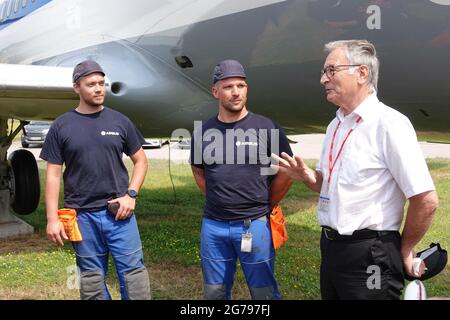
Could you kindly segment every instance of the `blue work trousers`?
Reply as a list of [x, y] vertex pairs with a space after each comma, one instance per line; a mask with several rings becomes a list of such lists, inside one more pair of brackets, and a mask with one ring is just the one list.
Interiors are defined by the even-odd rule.
[[106, 209], [94, 212], [86, 211], [81, 211], [77, 213], [77, 221], [83, 240], [80, 242], [72, 242], [76, 253], [76, 261], [81, 273], [86, 272], [97, 272], [101, 271], [103, 276], [103, 289], [104, 299], [111, 299], [111, 296], [107, 288], [105, 280], [108, 268], [108, 261], [109, 253], [111, 253], [116, 269], [120, 285], [121, 299], [126, 300], [129, 298], [125, 279], [125, 274], [130, 271], [144, 267], [142, 247], [136, 219], [134, 214], [128, 219], [115, 221], [115, 219]]
[[[274, 276], [274, 267], [275, 251], [273, 247], [269, 220], [265, 216], [252, 220], [248, 229], [243, 220], [235, 221], [220, 221], [207, 218], [203, 218], [201, 236], [201, 257], [204, 282], [204, 295], [206, 299], [231, 299], [231, 294], [237, 259], [239, 258], [252, 299], [279, 299], [280, 297], [276, 280]], [[242, 235], [248, 232], [252, 234], [252, 252], [241, 252], [241, 245]]]

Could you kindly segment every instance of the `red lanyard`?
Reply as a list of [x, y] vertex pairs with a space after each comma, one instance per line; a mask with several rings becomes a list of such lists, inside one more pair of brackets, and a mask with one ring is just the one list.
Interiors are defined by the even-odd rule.
[[341, 121], [340, 120], [334, 131], [333, 137], [330, 148], [329, 155], [329, 168], [328, 185], [330, 182], [332, 173], [335, 165], [339, 157], [346, 142], [350, 135], [361, 120], [361, 116], [356, 119], [355, 125], [350, 129], [341, 145], [335, 160], [333, 164], [333, 153], [334, 143], [336, 135], [341, 123]]

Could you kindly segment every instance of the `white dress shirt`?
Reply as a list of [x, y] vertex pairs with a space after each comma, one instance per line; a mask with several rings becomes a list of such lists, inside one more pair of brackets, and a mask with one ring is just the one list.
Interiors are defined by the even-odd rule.
[[[399, 230], [402, 220], [406, 199], [418, 194], [435, 189], [413, 127], [409, 119], [402, 114], [379, 101], [375, 93], [368, 97], [350, 114], [346, 116], [340, 108], [337, 112], [336, 117], [328, 126], [321, 157], [316, 169], [322, 171], [323, 181], [318, 209], [318, 221], [320, 225], [330, 227], [347, 236], [357, 230], [366, 228], [374, 230]], [[334, 167], [328, 184], [330, 173], [329, 154], [334, 132], [339, 124], [335, 137], [332, 155]], [[336, 158], [342, 146], [342, 150], [338, 158]], [[347, 136], [347, 141], [342, 145]]]

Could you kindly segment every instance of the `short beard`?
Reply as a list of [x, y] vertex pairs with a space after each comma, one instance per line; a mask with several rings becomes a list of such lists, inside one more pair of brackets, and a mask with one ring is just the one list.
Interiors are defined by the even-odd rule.
[[103, 101], [102, 103], [96, 103], [92, 102], [92, 103], [87, 104], [91, 107], [96, 108], [97, 108], [103, 105]]
[[247, 99], [243, 99], [239, 105], [237, 106], [236, 106], [231, 103], [224, 103], [221, 105], [225, 108], [224, 109], [231, 113], [238, 113], [242, 111], [242, 110], [245, 106], [246, 105]]
[[85, 100], [86, 105], [92, 108], [97, 108], [103, 105], [104, 101], [104, 99], [102, 99], [100, 103], [96, 103], [94, 100], [86, 101]]

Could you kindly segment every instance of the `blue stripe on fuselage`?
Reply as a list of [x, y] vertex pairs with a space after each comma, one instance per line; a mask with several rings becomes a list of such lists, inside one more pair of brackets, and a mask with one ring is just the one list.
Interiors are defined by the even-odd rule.
[[[24, 0], [0, 0], [0, 30], [8, 26], [21, 19], [27, 15], [48, 3], [53, 0], [25, 0], [26, 4], [24, 8], [23, 6]], [[17, 1], [19, 2], [17, 12], [15, 12], [15, 7]], [[8, 16], [8, 11], [10, 13]]]

